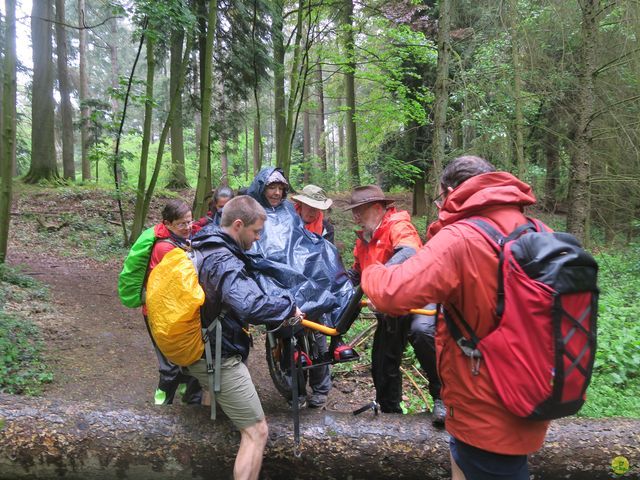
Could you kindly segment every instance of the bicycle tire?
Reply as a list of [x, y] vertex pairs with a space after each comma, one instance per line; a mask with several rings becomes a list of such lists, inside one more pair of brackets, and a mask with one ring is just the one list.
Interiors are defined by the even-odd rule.
[[[292, 394], [291, 377], [287, 369], [283, 367], [282, 357], [284, 343], [287, 339], [278, 338], [272, 334], [267, 334], [265, 342], [265, 347], [266, 361], [271, 379], [278, 392], [289, 402], [292, 398]], [[306, 373], [298, 370], [298, 375], [299, 395], [305, 395], [306, 387]]]

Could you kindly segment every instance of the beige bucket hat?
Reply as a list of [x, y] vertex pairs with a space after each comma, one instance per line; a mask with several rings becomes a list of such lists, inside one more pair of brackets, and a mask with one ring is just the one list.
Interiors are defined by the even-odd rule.
[[313, 184], [308, 184], [299, 193], [290, 197], [292, 200], [303, 203], [311, 207], [321, 210], [328, 210], [334, 202], [330, 199], [329, 199], [323, 189]]

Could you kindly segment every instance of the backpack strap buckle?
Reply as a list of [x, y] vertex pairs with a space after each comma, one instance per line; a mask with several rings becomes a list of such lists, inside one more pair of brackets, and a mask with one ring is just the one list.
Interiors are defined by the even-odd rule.
[[465, 356], [469, 357], [470, 363], [471, 374], [476, 377], [479, 373], [482, 356], [481, 350], [477, 349], [473, 342], [468, 340], [463, 337], [461, 337], [456, 340], [456, 343], [462, 351]]
[[[221, 356], [222, 334], [222, 319], [226, 313], [226, 309], [222, 309], [214, 321], [206, 328], [202, 328], [202, 336], [205, 347], [205, 355], [207, 372], [209, 379], [209, 391], [211, 399], [211, 419], [216, 420], [216, 405], [215, 394], [221, 390]], [[210, 333], [215, 329], [215, 352], [212, 353], [210, 338]]]

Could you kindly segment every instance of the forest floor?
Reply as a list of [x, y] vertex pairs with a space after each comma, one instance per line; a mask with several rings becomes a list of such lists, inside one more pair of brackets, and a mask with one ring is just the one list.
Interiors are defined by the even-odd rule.
[[[14, 194], [8, 264], [21, 267], [22, 272], [32, 276], [49, 287], [49, 307], [28, 306], [28, 315], [42, 330], [45, 343], [45, 358], [53, 374], [53, 382], [45, 386], [44, 397], [71, 401], [87, 401], [132, 407], [151, 404], [158, 379], [156, 358], [139, 309], [128, 309], [121, 305], [117, 293], [117, 278], [126, 251], [120, 248], [122, 233], [118, 223], [116, 203], [106, 192], [51, 189], [35, 189], [27, 186]], [[368, 358], [362, 358], [345, 371], [335, 374], [326, 409], [349, 412], [373, 400], [375, 395], [370, 376]], [[249, 355], [249, 368], [266, 413], [288, 410], [287, 403], [276, 390], [270, 378], [266, 364], [262, 328], [256, 328], [254, 347]], [[161, 199], [150, 208], [155, 214], [165, 199]], [[130, 200], [125, 209], [133, 210]]]

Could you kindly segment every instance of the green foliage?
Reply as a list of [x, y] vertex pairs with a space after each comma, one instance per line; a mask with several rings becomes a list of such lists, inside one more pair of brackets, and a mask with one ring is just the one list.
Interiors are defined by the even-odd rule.
[[640, 316], [640, 244], [624, 252], [602, 252], [597, 257], [600, 266], [599, 283], [601, 291], [599, 303], [598, 336], [598, 348], [592, 382], [587, 393], [587, 401], [579, 415], [593, 417], [623, 416], [640, 418], [640, 324], [637, 320]]
[[42, 345], [38, 330], [29, 320], [17, 317], [0, 312], [0, 391], [4, 393], [36, 395], [42, 391], [42, 384], [51, 382], [53, 377], [41, 357]]
[[38, 282], [31, 277], [23, 274], [17, 269], [10, 267], [6, 264], [2, 263], [0, 266], [0, 282], [7, 284], [19, 286], [19, 287], [32, 288], [37, 286]]
[[[43, 346], [41, 337], [38, 327], [25, 316], [17, 312], [6, 312], [5, 308], [0, 308], [0, 392], [6, 393], [35, 395], [41, 392], [43, 384], [51, 382], [53, 377], [42, 357]], [[0, 305], [18, 305], [23, 303], [27, 304], [46, 298], [46, 290], [37, 282], [14, 268], [0, 263]]]

